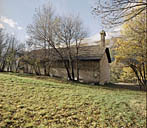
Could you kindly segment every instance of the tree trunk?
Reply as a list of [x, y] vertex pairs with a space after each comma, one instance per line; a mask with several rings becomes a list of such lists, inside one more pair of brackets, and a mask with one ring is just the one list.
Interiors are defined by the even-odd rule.
[[6, 61], [4, 61], [2, 65], [2, 69], [1, 67], [2, 73], [4, 70], [6, 65]]
[[69, 80], [73, 80], [72, 79], [69, 69], [69, 66], [67, 65], [65, 60], [63, 60], [64, 64], [67, 74]]
[[47, 70], [46, 63], [43, 64], [44, 70], [44, 74], [46, 77], [47, 73]]
[[72, 73], [72, 80], [74, 81], [75, 80], [74, 69], [74, 61], [72, 59], [71, 63]]
[[76, 62], [77, 72], [77, 81], [79, 81], [79, 63], [77, 58]]
[[[133, 70], [138, 80], [140, 87], [141, 90], [143, 86], [144, 90], [145, 89], [147, 85], [146, 84], [146, 78], [145, 80], [141, 77], [143, 76], [141, 71], [139, 71], [141, 70], [136, 68], [138, 67], [132, 64], [130, 64], [131, 69]], [[140, 68], [140, 67], [139, 66], [139, 68]], [[139, 76], [139, 74], [140, 74], [140, 75]]]

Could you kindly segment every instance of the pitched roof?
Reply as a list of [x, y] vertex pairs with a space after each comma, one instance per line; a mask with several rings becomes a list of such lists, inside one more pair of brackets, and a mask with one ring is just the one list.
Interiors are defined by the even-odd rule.
[[[111, 59], [110, 55], [109, 48], [102, 48], [101, 45], [94, 45], [90, 46], [83, 46], [79, 47], [79, 51], [78, 58], [80, 60], [86, 61], [90, 60], [88, 61], [93, 60], [100, 60], [104, 54], [105, 53], [106, 53], [108, 60], [109, 63], [111, 63]], [[71, 49], [73, 54], [73, 59], [75, 56], [75, 58], [77, 57], [75, 53], [76, 49], [74, 48]], [[68, 54], [67, 52], [66, 54], [64, 50], [64, 59], [68, 59]]]
[[[76, 48], [74, 47], [71, 48], [72, 54], [72, 55], [73, 60], [74, 58], [78, 58], [79, 60], [85, 61], [96, 60], [100, 60], [104, 54], [105, 53], [106, 53], [108, 60], [109, 63], [111, 63], [111, 59], [110, 55], [109, 48], [103, 48], [99, 45], [93, 45], [91, 46], [83, 46], [79, 47], [79, 52], [78, 57], [77, 57], [75, 53], [76, 53]], [[40, 50], [34, 50], [30, 52], [33, 53], [37, 56], [41, 58], [43, 58], [43, 54], [45, 53], [43, 49], [38, 49]], [[64, 59], [68, 59], [68, 50], [65, 49], [67, 48], [59, 48], [61, 49], [57, 49], [61, 52], [62, 52], [62, 54], [64, 58]], [[61, 60], [60, 56], [52, 49], [50, 50], [53, 52], [51, 52], [53, 55], [55, 59], [60, 60]]]
[[104, 53], [104, 49], [99, 46], [101, 45], [97, 45], [93, 46], [84, 46], [79, 48], [79, 56], [87, 57], [90, 56], [88, 57], [96, 56], [97, 58], [101, 58]]

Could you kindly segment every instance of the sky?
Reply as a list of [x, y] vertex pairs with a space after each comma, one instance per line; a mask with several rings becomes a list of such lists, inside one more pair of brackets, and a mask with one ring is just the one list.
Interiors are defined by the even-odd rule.
[[[35, 9], [42, 6], [44, 4], [48, 2], [48, 0], [0, 0], [0, 28], [4, 28], [6, 32], [16, 36], [19, 40], [24, 41], [28, 38], [29, 35], [27, 35], [26, 28], [28, 25], [32, 23], [33, 19], [33, 14], [35, 13]], [[96, 0], [50, 0], [50, 1], [55, 9], [57, 14], [62, 15], [68, 15], [72, 14], [79, 15], [82, 20], [84, 24], [85, 28], [87, 28], [89, 35], [87, 36], [92, 36], [98, 34], [103, 28], [100, 22], [100, 20], [92, 15], [91, 10], [92, 12], [92, 6], [94, 5], [95, 1]]]

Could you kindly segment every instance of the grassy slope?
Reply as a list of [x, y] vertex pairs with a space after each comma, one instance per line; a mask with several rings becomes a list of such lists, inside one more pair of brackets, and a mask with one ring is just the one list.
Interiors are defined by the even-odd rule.
[[101, 87], [89, 85], [90, 86], [77, 84], [67, 83], [63, 83], [56, 80], [49, 80], [37, 79], [34, 77], [23, 77], [17, 76], [13, 74], [0, 74], [0, 128], [10, 128], [8, 127], [17, 128], [21, 127], [24, 128], [65, 128], [114, 128], [145, 128], [145, 92], [139, 92], [124, 90], [115, 89], [115, 90], [110, 89], [106, 89]]

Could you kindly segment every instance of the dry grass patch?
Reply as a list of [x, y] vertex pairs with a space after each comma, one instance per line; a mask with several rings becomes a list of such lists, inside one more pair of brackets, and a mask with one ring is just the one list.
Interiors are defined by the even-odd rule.
[[129, 128], [145, 128], [146, 116], [142, 113], [145, 113], [145, 92], [122, 90], [117, 89], [113, 90], [105, 89], [101, 87], [97, 86], [85, 85], [68, 83], [64, 83], [60, 81], [56, 80], [46, 79], [36, 79], [35, 77], [21, 76], [21, 77], [14, 74], [0, 74], [0, 127], [3, 128], [59, 128], [107, 128], [122, 128], [120, 127]]

